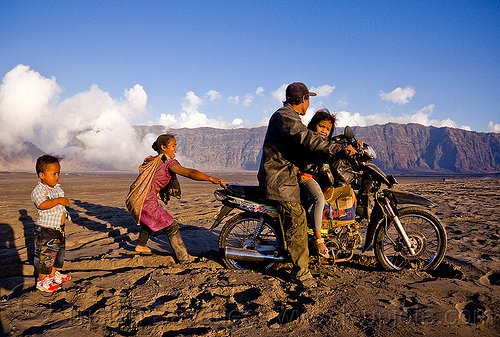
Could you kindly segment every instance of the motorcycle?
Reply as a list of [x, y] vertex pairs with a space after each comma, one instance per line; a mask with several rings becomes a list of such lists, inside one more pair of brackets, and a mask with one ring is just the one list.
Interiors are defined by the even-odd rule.
[[[325, 205], [322, 222], [322, 235], [331, 256], [328, 260], [332, 263], [349, 261], [354, 255], [354, 251], [362, 245], [362, 236], [358, 230], [363, 226], [367, 226], [362, 254], [372, 247], [376, 257], [385, 270], [414, 269], [432, 271], [439, 266], [445, 255], [447, 243], [446, 231], [438, 217], [426, 208], [434, 204], [427, 198], [392, 188], [398, 181], [391, 175], [387, 175], [371, 161], [376, 158], [375, 151], [368, 145], [358, 146], [351, 128], [346, 126], [343, 135], [337, 136], [336, 141], [352, 144], [357, 150], [355, 155], [340, 161], [345, 170], [341, 174], [344, 185], [330, 188], [325, 191]], [[210, 230], [217, 228], [232, 210], [236, 209], [241, 211], [226, 221], [220, 232], [218, 246], [225, 265], [233, 269], [271, 269], [276, 263], [289, 262], [283, 231], [279, 222], [277, 203], [265, 199], [259, 186], [232, 184], [214, 192], [215, 198], [223, 203]], [[312, 227], [308, 229], [309, 238], [313, 237]], [[308, 220], [308, 227], [312, 226]], [[309, 208], [306, 202], [305, 209]]]

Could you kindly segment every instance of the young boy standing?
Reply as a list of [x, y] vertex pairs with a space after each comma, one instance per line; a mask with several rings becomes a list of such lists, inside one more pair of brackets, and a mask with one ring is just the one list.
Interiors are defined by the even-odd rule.
[[60, 284], [71, 279], [70, 275], [61, 274], [57, 269], [63, 266], [65, 250], [65, 241], [64, 226], [66, 219], [71, 220], [65, 206], [69, 206], [69, 200], [64, 197], [64, 192], [58, 183], [60, 171], [60, 164], [58, 158], [50, 155], [45, 155], [38, 158], [36, 164], [36, 171], [40, 181], [31, 193], [31, 198], [38, 210], [38, 217], [35, 229], [35, 252], [34, 263], [35, 269], [39, 276], [37, 281], [36, 288], [41, 291], [52, 292], [60, 289]]

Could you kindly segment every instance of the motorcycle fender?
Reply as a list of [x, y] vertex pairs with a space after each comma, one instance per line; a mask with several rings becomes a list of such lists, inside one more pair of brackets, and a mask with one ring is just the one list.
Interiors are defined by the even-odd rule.
[[430, 200], [426, 198], [412, 193], [391, 189], [387, 189], [386, 192], [390, 192], [394, 198], [394, 201], [398, 204], [411, 204], [427, 206], [432, 206], [433, 204]]
[[363, 253], [369, 248], [373, 241], [375, 232], [377, 227], [377, 225], [383, 217], [384, 215], [383, 211], [380, 206], [376, 203], [372, 211], [369, 223], [367, 228], [364, 248], [363, 249], [362, 251]]
[[220, 224], [226, 217], [226, 216], [235, 208], [227, 205], [224, 205], [219, 209], [216, 220], [210, 228], [210, 229], [205, 232], [206, 233], [210, 232], [211, 231], [220, 225]]

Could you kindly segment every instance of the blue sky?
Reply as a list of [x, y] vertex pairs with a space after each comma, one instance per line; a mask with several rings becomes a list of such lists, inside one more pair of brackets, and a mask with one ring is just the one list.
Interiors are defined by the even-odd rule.
[[[118, 116], [120, 123], [141, 124], [163, 124], [170, 127], [248, 127], [265, 125], [271, 113], [281, 106], [286, 84], [299, 80], [318, 90], [319, 96], [311, 99], [309, 118], [314, 109], [325, 107], [338, 113], [339, 126], [416, 122], [428, 125], [457, 127], [482, 132], [500, 132], [500, 2], [496, 0], [484, 1], [146, 1], [7, 1], [0, 1], [0, 75], [3, 79], [0, 89], [0, 120], [12, 130], [11, 139], [36, 140], [38, 131], [55, 125], [37, 125], [48, 119], [69, 119], [63, 123], [67, 130], [78, 131], [78, 127], [94, 127], [97, 119], [107, 112], [108, 120]], [[57, 148], [54, 144], [40, 144], [43, 148]], [[8, 119], [14, 112], [18, 121]], [[64, 134], [58, 144], [64, 143]]]

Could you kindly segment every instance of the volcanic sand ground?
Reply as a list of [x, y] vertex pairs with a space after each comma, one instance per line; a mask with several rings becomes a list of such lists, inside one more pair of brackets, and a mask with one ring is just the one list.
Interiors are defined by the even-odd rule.
[[[330, 266], [311, 261], [311, 268], [320, 286], [305, 290], [288, 281], [289, 264], [268, 273], [230, 270], [223, 266], [217, 250], [219, 228], [206, 234], [220, 205], [213, 196], [214, 184], [181, 179], [183, 199], [171, 201], [167, 208], [181, 224], [181, 233], [189, 252], [197, 259], [189, 266], [177, 265], [165, 234], [153, 235], [148, 244], [154, 255], [131, 255], [140, 231], [124, 208], [124, 199], [135, 176], [123, 174], [62, 175], [60, 182], [69, 200], [73, 224], [67, 226], [67, 252], [63, 272], [69, 272], [73, 278], [54, 294], [44, 294], [34, 289], [33, 266], [33, 229], [37, 214], [29, 196], [37, 181], [35, 174], [0, 173], [0, 335], [101, 336], [327, 336], [418, 336], [423, 335], [500, 336], [500, 249], [497, 243], [500, 238], [500, 179], [443, 178], [401, 179], [400, 189], [421, 194], [436, 203], [432, 211], [438, 215], [447, 229], [448, 249], [442, 268], [432, 274], [416, 271], [389, 272], [381, 270], [371, 253], [354, 256], [353, 261]], [[256, 184], [255, 174], [220, 174], [230, 183]]]

